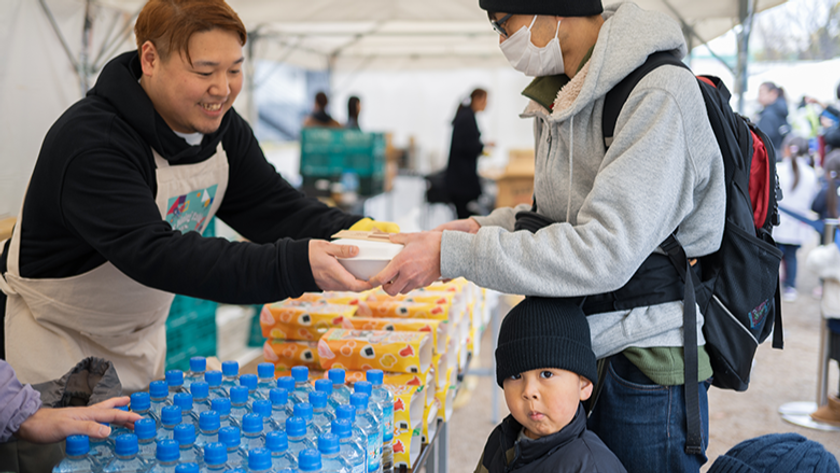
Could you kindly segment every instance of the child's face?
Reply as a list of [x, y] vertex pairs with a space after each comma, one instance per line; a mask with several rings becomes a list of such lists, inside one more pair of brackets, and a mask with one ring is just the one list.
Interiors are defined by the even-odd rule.
[[506, 403], [512, 415], [525, 429], [524, 433], [527, 437], [535, 439], [558, 432], [571, 422], [577, 412], [580, 401], [588, 399], [592, 391], [592, 383], [579, 375], [563, 369], [546, 368], [527, 371], [504, 380], [503, 385]]

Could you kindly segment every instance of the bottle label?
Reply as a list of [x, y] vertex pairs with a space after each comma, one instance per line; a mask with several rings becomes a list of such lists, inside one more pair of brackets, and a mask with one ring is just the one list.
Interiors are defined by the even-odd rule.
[[366, 473], [365, 471], [365, 467], [364, 462], [352, 466], [351, 473]]
[[381, 456], [381, 448], [382, 444], [381, 439], [381, 434], [377, 433], [369, 434], [367, 440], [368, 472], [375, 472], [378, 470]]
[[393, 421], [394, 413], [393, 408], [393, 404], [389, 405], [386, 405], [383, 411], [383, 438], [385, 443], [391, 442], [393, 440], [394, 432]]

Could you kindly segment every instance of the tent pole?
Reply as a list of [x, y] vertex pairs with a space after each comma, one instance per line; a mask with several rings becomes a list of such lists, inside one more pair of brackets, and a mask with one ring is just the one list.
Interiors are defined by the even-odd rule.
[[738, 112], [744, 114], [744, 94], [747, 90], [749, 50], [749, 42], [755, 11], [755, 0], [739, 0], [739, 23], [740, 27], [737, 32], [737, 71], [735, 75], [736, 81], [736, 92], [738, 96]]
[[[85, 82], [82, 76], [83, 74], [82, 70], [83, 66], [77, 61], [72, 52], [70, 47], [60, 29], [50, 9], [45, 0], [39, 0], [40, 5], [58, 38], [80, 82], [80, 86], [82, 89], [82, 96], [86, 93], [87, 89], [84, 84]], [[87, 17], [87, 6], [86, 8], [86, 19]]]
[[258, 29], [247, 33], [248, 40], [247, 43], [247, 61], [245, 62], [246, 72], [247, 105], [248, 109], [247, 118], [252, 127], [256, 127], [259, 119], [255, 97], [256, 86], [255, 81], [255, 59], [256, 55], [255, 48], [255, 43], [261, 38]]
[[694, 28], [685, 21], [678, 10], [667, 0], [662, 0], [663, 3], [679, 21], [686, 36], [688, 42], [688, 37], [693, 37], [700, 41], [700, 43], [707, 46], [709, 53], [729, 70], [733, 76], [737, 76], [736, 72], [724, 59], [719, 56], [708, 46], [708, 42], [698, 34]]
[[90, 88], [90, 74], [91, 68], [89, 60], [90, 46], [92, 34], [92, 26], [93, 20], [91, 16], [91, 10], [92, 0], [87, 0], [85, 7], [85, 15], [83, 27], [82, 44], [79, 64], [81, 68], [80, 77], [83, 97]]

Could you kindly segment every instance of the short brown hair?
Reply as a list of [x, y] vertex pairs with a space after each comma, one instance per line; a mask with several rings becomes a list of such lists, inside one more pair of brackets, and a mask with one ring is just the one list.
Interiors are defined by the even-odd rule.
[[218, 28], [238, 34], [241, 45], [245, 45], [247, 38], [247, 30], [235, 11], [223, 0], [149, 0], [138, 15], [134, 28], [138, 50], [147, 41], [153, 42], [162, 60], [167, 60], [172, 52], [183, 52], [190, 63], [188, 44], [191, 37], [195, 33], [208, 31]]

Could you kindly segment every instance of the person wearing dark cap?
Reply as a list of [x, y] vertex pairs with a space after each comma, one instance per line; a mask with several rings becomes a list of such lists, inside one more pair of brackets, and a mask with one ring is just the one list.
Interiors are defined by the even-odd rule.
[[819, 443], [808, 439], [799, 434], [793, 433], [774, 433], [743, 441], [732, 448], [723, 455], [717, 458], [709, 469], [707, 473], [840, 473], [840, 467], [835, 457], [830, 453]]
[[596, 358], [591, 348], [589, 327], [581, 308], [567, 300], [528, 297], [513, 308], [503, 320], [495, 353], [497, 383], [503, 388], [506, 402], [511, 414], [490, 434], [475, 473], [626, 472], [620, 461], [595, 434], [586, 428], [586, 414], [581, 402], [592, 396], [593, 380], [597, 379]]
[[[631, 472], [700, 471], [708, 444], [708, 382], [713, 374], [702, 331], [704, 319], [699, 308], [695, 326], [684, 327], [684, 286], [680, 274], [659, 247], [672, 233], [690, 259], [716, 252], [721, 246], [726, 208], [723, 161], [697, 80], [689, 69], [667, 64], [650, 71], [635, 85], [620, 110], [611, 140], [604, 133], [602, 124], [605, 95], [648, 60], [649, 55], [662, 51], [682, 60], [688, 51], [680, 25], [664, 13], [647, 11], [628, 1], [603, 8], [599, 0], [478, 0], [499, 35], [500, 48], [515, 70], [535, 78], [522, 93], [531, 100], [522, 116], [534, 119], [535, 143], [534, 204], [497, 209], [484, 218], [476, 216], [444, 224], [432, 231], [391, 237], [391, 241], [406, 246], [372, 281], [390, 294], [403, 293], [437, 279], [463, 277], [484, 288], [529, 296], [585, 299], [581, 306], [587, 315], [596, 357], [604, 360], [603, 381], [587, 423]], [[697, 356], [686, 369], [684, 333], [696, 333]]]

